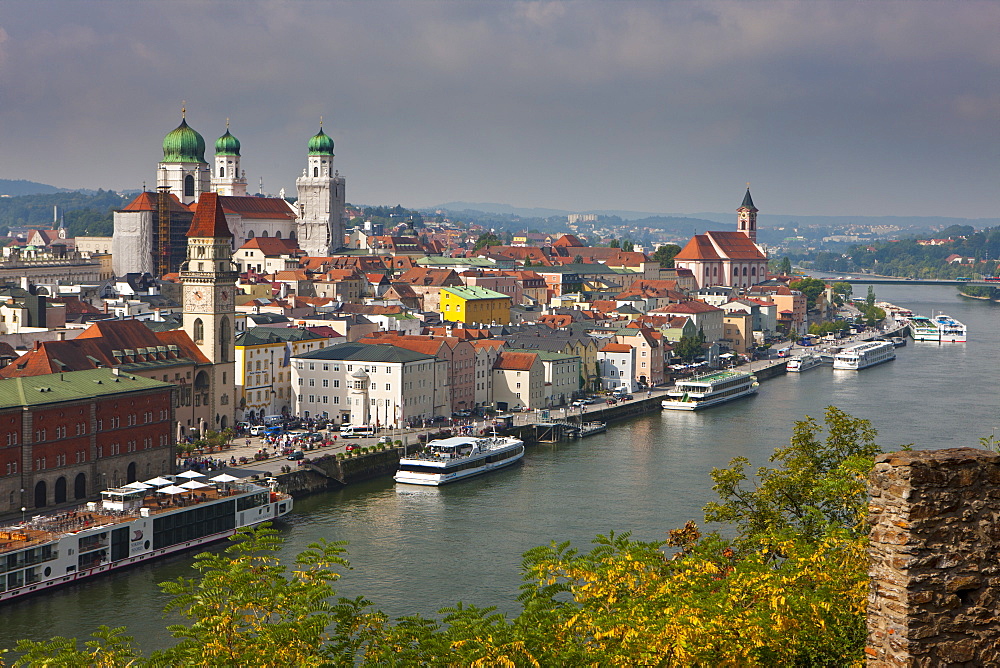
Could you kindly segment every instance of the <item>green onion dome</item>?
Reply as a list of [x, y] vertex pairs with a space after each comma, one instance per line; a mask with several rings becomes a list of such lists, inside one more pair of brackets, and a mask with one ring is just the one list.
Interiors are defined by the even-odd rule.
[[182, 119], [181, 125], [166, 135], [163, 141], [163, 162], [202, 163], [206, 163], [204, 158], [205, 146], [204, 138], [196, 131], [187, 125], [186, 119]]
[[313, 156], [334, 156], [334, 143], [331, 137], [325, 134], [321, 127], [317, 134], [310, 138], [308, 146], [308, 155]]
[[218, 139], [215, 144], [215, 151], [216, 155], [220, 155], [239, 156], [241, 146], [239, 140], [229, 132], [228, 127], [225, 134]]

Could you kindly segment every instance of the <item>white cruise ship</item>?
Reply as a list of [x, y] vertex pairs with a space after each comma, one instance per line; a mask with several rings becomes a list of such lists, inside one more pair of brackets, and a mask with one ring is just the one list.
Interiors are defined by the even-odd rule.
[[967, 328], [963, 323], [950, 316], [943, 314], [934, 316], [933, 321], [937, 327], [939, 332], [939, 339], [941, 343], [956, 342], [963, 343], [967, 341]]
[[859, 370], [895, 359], [896, 355], [894, 346], [891, 342], [881, 341], [869, 341], [846, 348], [834, 356], [833, 367], [837, 369]]
[[424, 451], [401, 459], [394, 480], [399, 483], [438, 486], [509, 466], [523, 458], [525, 445], [520, 439], [509, 437], [470, 437], [461, 436], [430, 441]]
[[940, 331], [938, 325], [929, 318], [919, 315], [914, 315], [909, 320], [909, 325], [911, 336], [914, 341], [925, 341], [940, 342]]
[[698, 410], [754, 394], [758, 391], [759, 385], [755, 376], [746, 371], [720, 371], [689, 379], [678, 381], [675, 386], [667, 392], [668, 399], [661, 401], [662, 409], [693, 411]]
[[287, 514], [292, 508], [292, 498], [286, 494], [224, 474], [203, 483], [189, 479], [201, 475], [157, 477], [145, 483], [134, 483], [102, 492], [100, 500], [77, 508], [36, 516], [16, 524], [0, 527], [0, 556], [3, 566], [0, 582], [0, 603], [61, 585], [109, 573], [118, 569], [217, 541], [233, 535], [237, 529], [255, 525]]
[[822, 365], [829, 362], [820, 355], [816, 353], [807, 352], [800, 356], [790, 359], [786, 364], [786, 371], [792, 373], [803, 372]]

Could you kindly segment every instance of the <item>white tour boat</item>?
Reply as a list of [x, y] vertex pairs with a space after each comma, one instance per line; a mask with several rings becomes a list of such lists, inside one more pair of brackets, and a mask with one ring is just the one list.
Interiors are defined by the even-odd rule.
[[705, 408], [754, 394], [758, 391], [759, 385], [755, 376], [747, 372], [730, 370], [712, 372], [702, 376], [678, 381], [675, 386], [667, 392], [668, 399], [662, 400], [661, 405], [663, 409], [692, 411]]
[[963, 323], [950, 316], [943, 314], [934, 316], [933, 320], [939, 331], [940, 340], [942, 343], [953, 342], [967, 342], [967, 328]]
[[0, 602], [6, 601], [99, 575], [227, 538], [238, 529], [280, 517], [292, 511], [292, 497], [269, 488], [224, 474], [212, 481], [191, 483], [190, 478], [201, 475], [157, 477], [146, 483], [134, 483], [102, 492], [100, 501], [87, 503], [77, 508], [34, 516], [25, 521], [0, 527]]
[[827, 360], [817, 353], [807, 352], [800, 356], [790, 359], [786, 364], [786, 368], [787, 372], [803, 372], [815, 367], [825, 364]]
[[430, 441], [422, 452], [409, 455], [401, 459], [394, 480], [399, 483], [438, 486], [512, 465], [524, 456], [524, 442], [514, 437], [500, 437], [495, 435], [487, 437], [458, 436]]
[[937, 323], [924, 316], [914, 315], [909, 320], [909, 325], [911, 336], [914, 341], [925, 341], [940, 342], [940, 331]]
[[859, 370], [895, 359], [896, 355], [894, 346], [891, 342], [881, 341], [869, 341], [845, 348], [841, 352], [834, 356], [833, 367], [837, 369]]

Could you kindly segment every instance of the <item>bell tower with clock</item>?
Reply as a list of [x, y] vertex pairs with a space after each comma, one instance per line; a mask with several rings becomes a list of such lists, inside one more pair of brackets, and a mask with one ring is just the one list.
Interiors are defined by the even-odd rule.
[[[209, 428], [218, 430], [233, 425], [235, 393], [235, 349], [234, 345], [235, 309], [235, 292], [238, 273], [232, 259], [232, 236], [217, 193], [203, 193], [199, 199], [191, 225], [187, 233], [187, 258], [180, 270], [183, 299], [183, 329], [212, 364], [209, 376], [208, 400], [212, 403], [212, 423]], [[195, 378], [196, 392], [198, 383]]]

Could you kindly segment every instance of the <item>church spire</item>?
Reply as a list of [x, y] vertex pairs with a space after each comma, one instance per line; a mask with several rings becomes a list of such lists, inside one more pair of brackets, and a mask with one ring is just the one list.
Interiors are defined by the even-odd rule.
[[757, 216], [758, 210], [753, 203], [748, 183], [746, 192], [741, 206], [737, 209], [738, 219], [738, 231], [744, 233], [752, 241], [756, 244], [757, 220]]

